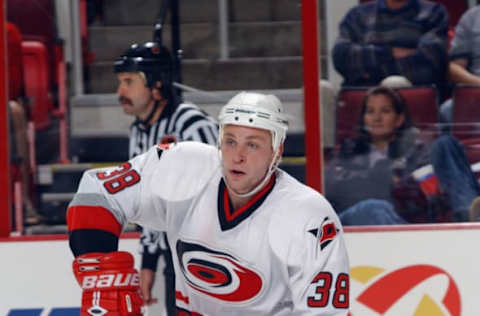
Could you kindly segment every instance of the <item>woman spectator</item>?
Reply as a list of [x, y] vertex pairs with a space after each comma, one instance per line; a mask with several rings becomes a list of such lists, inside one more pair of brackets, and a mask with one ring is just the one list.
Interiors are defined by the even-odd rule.
[[[471, 169], [462, 147], [454, 138], [448, 135], [443, 135], [429, 143], [412, 124], [408, 109], [401, 96], [393, 89], [381, 86], [369, 89], [363, 100], [358, 128], [358, 137], [346, 140], [327, 164], [326, 173], [326, 196], [339, 214], [344, 225], [399, 224], [452, 220], [461, 221], [468, 220], [468, 212], [473, 199], [479, 195], [480, 187]], [[424, 172], [423, 176], [427, 181], [438, 180], [438, 186], [422, 186], [419, 177], [415, 177], [419, 170], [428, 170], [430, 164], [435, 177], [428, 177]], [[451, 211], [449, 217], [445, 218], [447, 211]]]

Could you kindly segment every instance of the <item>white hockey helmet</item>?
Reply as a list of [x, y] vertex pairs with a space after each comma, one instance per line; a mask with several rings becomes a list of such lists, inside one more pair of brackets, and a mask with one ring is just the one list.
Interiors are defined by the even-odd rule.
[[250, 92], [240, 92], [231, 99], [221, 110], [219, 115], [220, 133], [219, 143], [223, 135], [223, 130], [225, 125], [229, 124], [234, 125], [238, 125], [263, 129], [270, 131], [272, 135], [272, 143], [273, 151], [276, 152], [285, 139], [288, 127], [288, 122], [281, 102], [275, 95]]

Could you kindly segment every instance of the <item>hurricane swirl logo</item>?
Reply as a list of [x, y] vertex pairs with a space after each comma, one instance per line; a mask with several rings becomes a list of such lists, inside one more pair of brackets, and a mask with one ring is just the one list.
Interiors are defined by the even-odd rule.
[[328, 218], [330, 217], [325, 217], [320, 227], [321, 228], [313, 229], [309, 230], [308, 232], [314, 235], [319, 241], [321, 249], [322, 250], [332, 242], [335, 238], [340, 229], [336, 228], [335, 223]]
[[388, 272], [381, 268], [369, 266], [352, 267], [350, 273], [351, 280], [355, 282], [352, 287], [352, 296], [356, 297], [353, 303], [349, 316], [377, 315], [434, 316], [461, 316], [461, 303], [459, 290], [451, 275], [442, 269], [429, 265], [412, 265]]
[[207, 295], [226, 302], [233, 303], [243, 303], [253, 299], [261, 293], [263, 286], [263, 280], [259, 273], [248, 267], [229, 254], [213, 250], [197, 244], [189, 243], [178, 240], [176, 246], [178, 261], [188, 285], [192, 288]]

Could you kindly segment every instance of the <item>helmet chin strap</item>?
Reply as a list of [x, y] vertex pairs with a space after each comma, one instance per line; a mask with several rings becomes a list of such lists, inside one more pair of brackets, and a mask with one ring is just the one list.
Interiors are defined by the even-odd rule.
[[[238, 197], [243, 198], [250, 197], [257, 193], [258, 192], [267, 184], [270, 179], [271, 176], [275, 171], [281, 159], [279, 158], [278, 158], [280, 151], [278, 148], [272, 160], [267, 173], [262, 181], [254, 188], [250, 191], [246, 193], [239, 193], [230, 187], [224, 173], [223, 168], [222, 169], [222, 176], [224, 180], [226, 186], [229, 192], [230, 193]], [[220, 159], [222, 159], [220, 150]]]
[[152, 119], [160, 105], [161, 100], [154, 100], [154, 105], [152, 109], [146, 119], [142, 120], [137, 117], [137, 121], [145, 125], [148, 125], [151, 119]]

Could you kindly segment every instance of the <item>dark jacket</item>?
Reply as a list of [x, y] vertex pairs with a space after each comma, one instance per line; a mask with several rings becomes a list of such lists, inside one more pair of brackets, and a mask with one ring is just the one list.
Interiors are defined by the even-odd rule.
[[418, 184], [412, 177], [412, 172], [417, 169], [430, 163], [428, 144], [419, 138], [419, 131], [413, 127], [402, 132], [388, 147], [388, 158], [379, 160], [370, 168], [369, 156], [371, 149], [369, 140], [366, 136], [355, 139], [349, 139], [344, 142], [341, 147], [326, 164], [325, 179], [326, 196], [338, 213], [358, 202], [371, 198], [386, 200], [394, 204], [396, 212], [409, 222], [421, 222], [428, 221], [428, 203]]
[[[421, 0], [410, 0], [406, 7], [396, 10], [390, 10], [384, 0], [378, 0], [355, 6], [349, 11], [341, 22], [339, 28], [339, 35], [336, 41], [332, 52], [333, 62], [336, 69], [344, 78], [344, 85], [353, 86], [361, 86], [376, 85], [383, 79], [392, 75], [400, 75], [409, 79], [414, 85], [437, 84], [444, 83], [447, 63], [448, 65], [447, 50], [448, 14], [444, 6], [438, 3]], [[394, 59], [391, 47], [399, 47], [415, 49], [414, 54], [404, 58]]]

